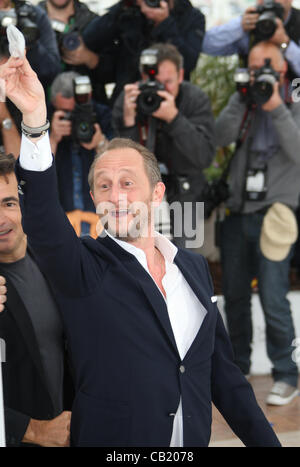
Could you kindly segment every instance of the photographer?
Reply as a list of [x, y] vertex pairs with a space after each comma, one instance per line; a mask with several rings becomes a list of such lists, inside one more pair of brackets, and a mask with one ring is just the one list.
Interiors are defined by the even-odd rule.
[[249, 50], [253, 45], [261, 40], [267, 40], [280, 47], [289, 65], [290, 79], [300, 76], [300, 11], [292, 7], [292, 0], [278, 0], [278, 2], [258, 0], [256, 7], [248, 7], [242, 17], [235, 18], [223, 25], [214, 27], [207, 31], [203, 42], [203, 52], [210, 55], [227, 55], [238, 54], [245, 58], [246, 63]]
[[[292, 360], [294, 329], [289, 302], [286, 297], [289, 290], [289, 273], [290, 261], [297, 235], [297, 228], [294, 213], [298, 205], [299, 193], [300, 161], [299, 151], [300, 143], [300, 104], [291, 102], [285, 79], [287, 64], [277, 46], [269, 42], [261, 42], [250, 50], [248, 65], [251, 75], [249, 90], [250, 97], [246, 102], [238, 92], [234, 94], [216, 122], [217, 142], [218, 146], [226, 146], [236, 141], [239, 137], [239, 125], [244, 126], [244, 133], [238, 149], [231, 161], [229, 179], [230, 196], [227, 202], [227, 215], [221, 225], [220, 238], [222, 264], [223, 290], [229, 332], [234, 350], [236, 362], [245, 375], [249, 374], [252, 336], [251, 311], [251, 280], [257, 276], [259, 294], [266, 322], [267, 354], [273, 365], [273, 376], [275, 383], [265, 402], [272, 405], [286, 405], [297, 395], [298, 373], [296, 363]], [[245, 126], [247, 113], [250, 118], [250, 123]]]
[[175, 45], [183, 56], [185, 64], [185, 80], [189, 79], [190, 73], [195, 67], [201, 50], [205, 27], [205, 17], [198, 9], [193, 7], [189, 0], [155, 0], [122, 0], [112, 7], [108, 13], [90, 23], [83, 33], [84, 42], [89, 49], [99, 54], [103, 72], [107, 81], [116, 83], [112, 98], [113, 103], [125, 84], [133, 82], [140, 78], [139, 71], [139, 57], [142, 50], [148, 47], [154, 42], [171, 43]]
[[[113, 109], [113, 125], [116, 133], [122, 137], [127, 137], [152, 148], [160, 164], [161, 171], [167, 188], [167, 199], [169, 203], [176, 201], [181, 203], [201, 201], [200, 196], [204, 181], [203, 169], [210, 165], [215, 152], [214, 129], [214, 121], [208, 97], [197, 87], [183, 80], [184, 73], [182, 56], [172, 44], [158, 44], [141, 54], [141, 63], [145, 59], [146, 63], [155, 58], [155, 63], [153, 67], [142, 66], [142, 74], [144, 82], [126, 85], [124, 90], [118, 98]], [[175, 239], [175, 243], [180, 246], [185, 246], [185, 236]], [[158, 89], [151, 98], [151, 89], [154, 83]], [[147, 79], [149, 75], [155, 77], [156, 81]], [[153, 102], [157, 110], [152, 111]], [[150, 98], [148, 92], [147, 87], [150, 87]]]
[[57, 42], [60, 51], [62, 63], [62, 71], [67, 71], [72, 70], [84, 75], [88, 74], [92, 82], [93, 88], [93, 99], [104, 102], [106, 97], [101, 82], [101, 74], [99, 68], [99, 56], [95, 53], [87, 48], [82, 39], [82, 32], [91, 21], [98, 16], [89, 9], [87, 5], [77, 0], [44, 0], [39, 3], [40, 7], [45, 10], [51, 23], [52, 27], [56, 34]]
[[0, 0], [0, 27], [1, 31], [0, 44], [0, 55], [2, 60], [4, 58], [9, 59], [8, 44], [6, 37], [6, 26], [11, 23], [16, 25], [24, 34], [26, 42], [27, 56], [31, 66], [38, 76], [44, 87], [44, 88], [51, 84], [55, 76], [59, 73], [60, 69], [59, 53], [57, 47], [55, 35], [52, 29], [46, 14], [38, 7], [33, 5], [29, 2], [20, 0], [13, 2], [10, 0]]
[[[88, 82], [84, 82], [78, 73], [70, 71], [62, 73], [56, 77], [51, 87], [51, 101], [54, 111], [52, 118], [50, 140], [52, 151], [56, 159], [56, 165], [61, 206], [67, 212], [77, 209], [94, 212], [95, 209], [90, 197], [87, 176], [90, 167], [98, 150], [104, 150], [107, 138], [112, 138], [110, 109], [91, 100], [91, 87]], [[86, 100], [87, 104], [77, 104], [76, 99], [81, 101]]]

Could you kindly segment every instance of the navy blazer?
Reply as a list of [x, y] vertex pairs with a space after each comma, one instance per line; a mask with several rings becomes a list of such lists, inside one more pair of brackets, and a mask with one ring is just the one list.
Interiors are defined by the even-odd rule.
[[182, 395], [183, 414], [184, 446], [208, 446], [210, 438], [212, 418], [211, 414], [212, 400], [238, 437], [248, 446], [280, 446], [279, 441], [258, 405], [251, 387], [234, 363], [231, 346], [216, 304], [212, 302], [213, 288], [206, 260], [201, 256], [179, 249], [175, 259], [176, 264], [207, 311], [204, 321], [185, 358], [181, 361], [172, 330], [165, 301], [153, 280], [133, 255], [124, 250], [108, 236], [94, 240], [90, 236], [79, 240], [59, 204], [54, 166], [43, 172], [24, 171], [18, 164], [17, 172], [23, 191], [23, 223], [39, 266], [51, 283], [62, 313], [76, 376], [76, 396], [72, 411], [71, 438], [72, 446], [170, 446], [174, 417]]

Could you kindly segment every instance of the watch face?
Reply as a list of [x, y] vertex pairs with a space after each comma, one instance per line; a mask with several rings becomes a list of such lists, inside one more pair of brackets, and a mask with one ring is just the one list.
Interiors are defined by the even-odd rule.
[[12, 120], [8, 118], [7, 118], [5, 119], [4, 119], [2, 123], [2, 127], [7, 130], [10, 130], [12, 127]]

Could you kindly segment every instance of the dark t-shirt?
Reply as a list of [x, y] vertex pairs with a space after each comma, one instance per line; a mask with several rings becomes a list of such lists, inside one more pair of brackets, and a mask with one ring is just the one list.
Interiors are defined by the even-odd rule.
[[49, 392], [53, 402], [56, 414], [60, 414], [63, 409], [63, 376], [64, 372], [63, 331], [61, 318], [49, 288], [42, 274], [33, 260], [28, 253], [24, 258], [13, 263], [1, 263], [1, 268], [3, 275], [9, 278], [17, 290], [27, 310], [33, 325], [39, 347]]

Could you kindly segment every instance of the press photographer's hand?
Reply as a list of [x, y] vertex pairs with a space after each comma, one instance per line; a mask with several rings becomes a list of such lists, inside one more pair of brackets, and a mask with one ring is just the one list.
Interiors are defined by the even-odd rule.
[[81, 142], [80, 145], [86, 149], [88, 150], [92, 150], [96, 149], [101, 142], [104, 141], [105, 137], [102, 132], [100, 125], [97, 123], [95, 123], [94, 126], [95, 131], [91, 141], [89, 143], [85, 143]]
[[72, 123], [68, 120], [64, 120], [65, 112], [60, 110], [54, 112], [51, 123], [50, 141], [51, 147], [53, 154], [56, 154], [57, 146], [61, 141], [63, 137], [70, 136], [72, 131]]
[[242, 19], [242, 27], [245, 32], [249, 32], [255, 29], [257, 21], [258, 21], [259, 15], [260, 14], [256, 13], [256, 8], [254, 7], [250, 7], [245, 10], [244, 16], [243, 14]]
[[127, 84], [124, 88], [124, 100], [123, 109], [124, 107], [123, 116], [124, 127], [130, 127], [134, 126], [136, 122], [137, 106], [136, 102], [139, 95], [140, 91], [137, 84]]
[[62, 58], [64, 62], [70, 65], [77, 66], [82, 65], [86, 65], [89, 69], [95, 69], [99, 62], [99, 56], [85, 46], [84, 42], [80, 38], [80, 44], [78, 48], [71, 51], [63, 48], [62, 54]]
[[276, 82], [274, 85], [274, 89], [273, 93], [271, 97], [262, 107], [263, 110], [269, 112], [274, 110], [282, 104], [283, 102], [282, 98], [281, 98], [279, 90], [280, 90], [280, 86], [279, 82]]
[[277, 18], [276, 19], [277, 27], [275, 32], [274, 35], [270, 38], [270, 42], [271, 42], [276, 45], [280, 46], [283, 43], [289, 43], [290, 39], [286, 32], [284, 25], [281, 19]]
[[153, 8], [148, 6], [144, 0], [137, 0], [137, 3], [140, 7], [141, 12], [150, 20], [154, 22], [156, 26], [157, 25], [159, 24], [169, 17], [169, 7], [168, 3], [164, 0], [160, 1], [160, 7], [158, 8]]
[[158, 110], [151, 115], [154, 117], [160, 119], [168, 123], [170, 123], [174, 120], [178, 113], [178, 110], [176, 106], [175, 97], [171, 94], [168, 92], [164, 90], [160, 91], [156, 91], [158, 95], [163, 98], [163, 100]]

